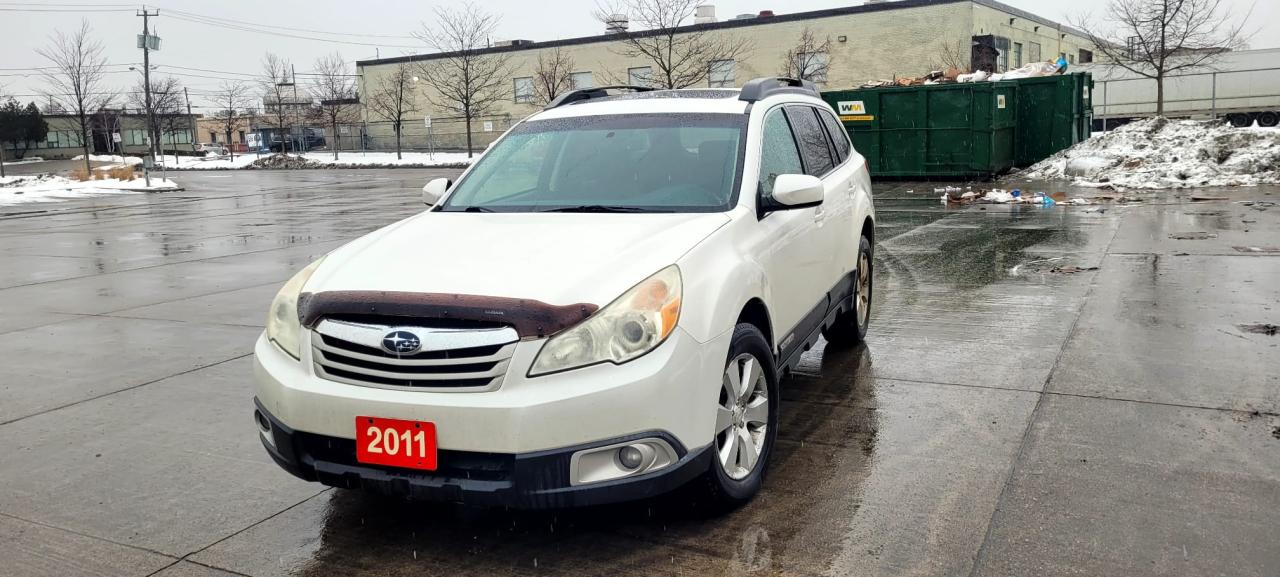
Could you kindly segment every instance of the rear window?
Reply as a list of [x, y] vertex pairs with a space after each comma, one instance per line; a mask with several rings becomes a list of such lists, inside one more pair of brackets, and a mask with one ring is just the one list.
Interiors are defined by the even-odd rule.
[[790, 106], [785, 109], [794, 131], [802, 156], [807, 174], [820, 177], [825, 175], [835, 166], [836, 162], [832, 157], [827, 135], [814, 113], [814, 108], [806, 106]]

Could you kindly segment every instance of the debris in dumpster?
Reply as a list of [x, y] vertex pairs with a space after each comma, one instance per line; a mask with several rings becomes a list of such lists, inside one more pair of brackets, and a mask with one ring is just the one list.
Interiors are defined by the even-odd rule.
[[1246, 246], [1233, 246], [1233, 249], [1239, 252], [1246, 253], [1280, 253], [1280, 247], [1268, 247]]
[[1215, 238], [1219, 235], [1215, 233], [1203, 232], [1186, 232], [1182, 233], [1175, 233], [1170, 235], [1170, 239], [1181, 240], [1203, 240]]
[[1276, 336], [1280, 330], [1280, 326], [1268, 323], [1258, 323], [1254, 324], [1242, 324], [1237, 327], [1242, 331], [1247, 333], [1260, 334], [1268, 336]]

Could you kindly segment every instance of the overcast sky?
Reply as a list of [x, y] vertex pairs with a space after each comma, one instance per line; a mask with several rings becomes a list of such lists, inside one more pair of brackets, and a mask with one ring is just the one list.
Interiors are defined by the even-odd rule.
[[[258, 70], [263, 52], [269, 50], [293, 61], [299, 73], [311, 71], [316, 57], [336, 50], [348, 61], [423, 51], [410, 35], [431, 19], [433, 6], [460, 5], [461, 1], [324, 0], [177, 2], [150, 4], [161, 11], [154, 24], [163, 41], [162, 50], [152, 56], [160, 74], [175, 74], [191, 90], [193, 106], [199, 111], [206, 104], [204, 96], [226, 78], [251, 78]], [[125, 65], [142, 60], [134, 38], [141, 31], [142, 19], [135, 15], [136, 5], [102, 2], [57, 0], [27, 4], [0, 2], [0, 91], [25, 101], [34, 99], [44, 84], [37, 71], [21, 70], [49, 65], [36, 51], [55, 30], [73, 30], [82, 18], [89, 18], [97, 37], [105, 43], [107, 59], [116, 65], [110, 78], [121, 90], [133, 84], [138, 76]], [[521, 0], [483, 0], [482, 7], [501, 15], [499, 37], [544, 40], [598, 34], [603, 27], [591, 17], [595, 0], [558, 0], [554, 2]], [[1280, 0], [1224, 0], [1240, 18], [1253, 6], [1250, 21], [1256, 32], [1250, 45], [1255, 48], [1280, 47]], [[856, 5], [861, 1], [805, 0], [722, 0], [714, 3], [720, 18], [767, 9], [782, 13]], [[1016, 7], [1061, 22], [1092, 10], [1099, 14], [1109, 0], [1003, 0]], [[281, 27], [278, 32], [298, 36], [293, 38], [264, 33], [263, 26]], [[201, 17], [225, 19], [216, 25]], [[92, 3], [94, 12], [80, 12]]]

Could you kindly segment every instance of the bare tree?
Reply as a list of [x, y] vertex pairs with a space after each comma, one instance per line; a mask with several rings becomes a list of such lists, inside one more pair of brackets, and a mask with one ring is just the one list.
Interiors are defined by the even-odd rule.
[[90, 144], [92, 140], [90, 118], [93, 113], [109, 104], [116, 94], [105, 85], [105, 68], [107, 64], [101, 42], [90, 37], [92, 30], [87, 20], [82, 20], [81, 27], [71, 34], [56, 32], [47, 47], [38, 49], [37, 53], [49, 60], [52, 65], [43, 72], [51, 88], [46, 94], [50, 101], [75, 114], [78, 123], [79, 135], [87, 172], [91, 171], [90, 157]]
[[509, 96], [511, 72], [508, 53], [486, 50], [498, 23], [497, 17], [483, 11], [468, 2], [460, 9], [436, 8], [436, 29], [425, 27], [418, 37], [439, 53], [438, 57], [419, 62], [418, 73], [429, 89], [426, 93], [427, 99], [432, 105], [462, 117], [465, 123], [468, 157], [473, 154], [472, 124], [475, 119], [489, 112], [494, 105]]
[[318, 59], [315, 63], [315, 75], [311, 77], [311, 96], [319, 100], [319, 113], [331, 130], [331, 136], [334, 140], [333, 149], [334, 159], [338, 161], [340, 144], [339, 125], [354, 122], [358, 117], [358, 100], [356, 96], [355, 76], [351, 74], [341, 55], [336, 52]]
[[150, 84], [151, 90], [151, 108], [148, 110], [144, 82], [139, 80], [127, 94], [126, 99], [126, 105], [141, 111], [151, 120], [149, 137], [152, 150], [161, 150], [162, 155], [164, 142], [160, 114], [164, 113], [175, 114], [180, 111], [184, 102], [183, 89], [181, 83], [177, 78], [171, 76], [160, 78], [153, 78]]
[[[209, 97], [216, 107], [213, 116], [219, 120], [224, 132], [227, 143], [231, 144], [233, 131], [239, 124], [241, 118], [240, 113], [251, 105], [250, 87], [241, 81], [224, 81]], [[234, 159], [234, 148], [228, 147], [232, 161]]]
[[1243, 47], [1248, 39], [1244, 31], [1245, 17], [1238, 26], [1233, 24], [1229, 9], [1223, 5], [1223, 0], [1110, 0], [1101, 24], [1086, 16], [1073, 19], [1073, 24], [1085, 31], [1089, 39], [1107, 59], [1132, 72], [1155, 81], [1157, 89], [1156, 116], [1164, 116], [1164, 79], [1178, 72], [1209, 66], [1224, 52]]
[[377, 117], [391, 123], [395, 136], [397, 159], [402, 158], [402, 136], [403, 126], [407, 116], [419, 111], [413, 88], [414, 78], [410, 64], [401, 62], [388, 74], [381, 76], [365, 97], [367, 110]]
[[810, 81], [817, 83], [825, 83], [830, 69], [829, 58], [832, 41], [829, 36], [819, 41], [810, 28], [806, 26], [802, 31], [798, 43], [786, 52], [782, 61], [779, 75], [784, 77]]
[[964, 37], [942, 39], [939, 43], [939, 47], [932, 66], [942, 70], [955, 69], [965, 73], [969, 72], [972, 66], [972, 40]]
[[262, 94], [263, 114], [276, 131], [275, 135], [283, 139], [289, 125], [290, 105], [297, 106], [293, 95], [297, 93], [291, 62], [269, 52], [264, 55], [261, 74], [258, 80]]
[[146, 109], [146, 96], [144, 83], [139, 80], [126, 96], [128, 105], [143, 111], [149, 118], [153, 118], [152, 128], [153, 132], [149, 135], [153, 148], [164, 154], [164, 145], [167, 138], [171, 149], [175, 151], [175, 163], [178, 162], [176, 151], [175, 134], [179, 127], [189, 124], [188, 116], [184, 114], [185, 97], [181, 83], [176, 77], [153, 78], [150, 84], [151, 90], [151, 110]]
[[561, 94], [569, 91], [573, 88], [572, 77], [572, 71], [575, 65], [574, 60], [557, 46], [550, 52], [544, 51], [539, 53], [537, 65], [533, 77], [533, 98], [535, 103], [545, 105]]
[[626, 15], [631, 23], [643, 29], [636, 31], [626, 30], [616, 33], [617, 42], [615, 51], [623, 57], [651, 61], [655, 70], [651, 82], [658, 88], [685, 88], [709, 81], [713, 62], [737, 62], [749, 53], [750, 45], [746, 40], [718, 31], [696, 28], [680, 29], [687, 22], [692, 22], [697, 6], [705, 0], [616, 0], [616, 3], [599, 6], [594, 14], [597, 19], [608, 26], [620, 14]]

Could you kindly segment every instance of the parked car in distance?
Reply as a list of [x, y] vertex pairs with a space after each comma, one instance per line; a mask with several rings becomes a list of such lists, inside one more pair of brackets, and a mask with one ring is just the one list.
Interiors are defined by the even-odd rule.
[[228, 150], [224, 145], [216, 143], [199, 143], [196, 148], [196, 152], [207, 154], [205, 155], [212, 154], [219, 156], [225, 156], [229, 154]]
[[808, 82], [762, 77], [737, 90], [582, 89], [565, 94], [510, 129], [454, 182], [436, 178], [422, 189], [428, 210], [353, 241], [310, 264], [285, 284], [271, 305], [265, 331], [255, 344], [255, 420], [262, 443], [277, 464], [302, 479], [416, 499], [523, 508], [580, 506], [650, 497], [694, 481], [716, 503], [729, 508], [752, 498], [761, 488], [779, 428], [779, 380], [822, 335], [837, 345], [856, 343], [866, 334], [872, 297], [874, 217], [868, 168], [833, 111]]

